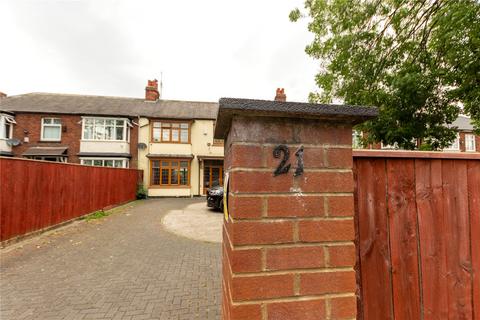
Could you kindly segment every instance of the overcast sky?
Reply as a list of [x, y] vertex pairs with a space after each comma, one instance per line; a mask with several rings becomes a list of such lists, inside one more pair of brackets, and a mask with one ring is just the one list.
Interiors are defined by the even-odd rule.
[[314, 77], [318, 66], [303, 50], [313, 37], [307, 30], [306, 21], [291, 23], [288, 18], [290, 10], [303, 5], [303, 0], [155, 0], [151, 1], [123, 0], [0, 0], [0, 91], [12, 95], [30, 92], [50, 92], [139, 97], [143, 97], [147, 79], [160, 78], [163, 72], [163, 99], [215, 101], [222, 97], [273, 99], [276, 87], [284, 87], [289, 101], [306, 101], [309, 92], [315, 90]]

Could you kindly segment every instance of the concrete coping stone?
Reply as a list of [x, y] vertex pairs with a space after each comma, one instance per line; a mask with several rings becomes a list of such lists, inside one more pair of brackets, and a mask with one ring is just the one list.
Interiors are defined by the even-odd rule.
[[307, 119], [315, 119], [329, 121], [348, 123], [354, 125], [376, 117], [379, 110], [375, 107], [334, 104], [322, 104], [259, 100], [249, 99], [227, 98], [221, 98], [219, 101], [219, 107], [214, 136], [218, 139], [222, 139], [226, 137], [231, 125], [231, 121], [234, 116], [255, 117], [270, 117]]

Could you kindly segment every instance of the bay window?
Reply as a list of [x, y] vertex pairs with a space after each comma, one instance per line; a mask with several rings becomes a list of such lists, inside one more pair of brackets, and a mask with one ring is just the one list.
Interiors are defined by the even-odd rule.
[[128, 128], [130, 124], [127, 119], [107, 118], [102, 118], [85, 117], [83, 120], [83, 135], [82, 133], [83, 140], [110, 141], [128, 141], [129, 137], [128, 136], [129, 132]]
[[156, 121], [155, 121], [152, 124], [152, 142], [182, 143], [189, 143], [190, 137], [190, 124], [187, 122]]
[[57, 118], [42, 118], [41, 129], [41, 140], [44, 141], [61, 141], [61, 132], [62, 130], [61, 119]]
[[153, 159], [149, 161], [151, 165], [150, 176], [150, 184], [153, 186], [189, 186], [190, 184], [189, 178], [190, 164], [190, 160], [172, 159]]

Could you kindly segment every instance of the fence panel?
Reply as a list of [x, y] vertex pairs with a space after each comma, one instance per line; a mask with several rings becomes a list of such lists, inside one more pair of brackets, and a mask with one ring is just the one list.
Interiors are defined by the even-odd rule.
[[11, 158], [0, 158], [0, 241], [6, 240], [55, 225], [104, 208], [135, 200], [137, 185], [142, 176], [140, 170], [95, 167]]
[[360, 275], [358, 282], [360, 295], [359, 306], [359, 319], [394, 319], [398, 320], [409, 319], [480, 319], [480, 154], [458, 154], [415, 152], [354, 151], [354, 166], [356, 181], [356, 214], [358, 267]]

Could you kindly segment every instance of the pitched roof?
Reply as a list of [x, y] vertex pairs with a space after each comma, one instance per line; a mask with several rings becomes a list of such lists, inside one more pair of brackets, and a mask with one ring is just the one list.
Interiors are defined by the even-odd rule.
[[456, 127], [461, 131], [473, 131], [473, 125], [470, 117], [462, 115], [459, 115], [457, 119], [451, 124], [451, 126]]
[[66, 94], [44, 93], [29, 93], [27, 94], [9, 96], [0, 100], [0, 110], [12, 112], [48, 113], [89, 115], [128, 116], [141, 116], [155, 118], [194, 119], [216, 119], [219, 103], [169, 100], [160, 100], [155, 102], [147, 101], [143, 99], [135, 98]]

